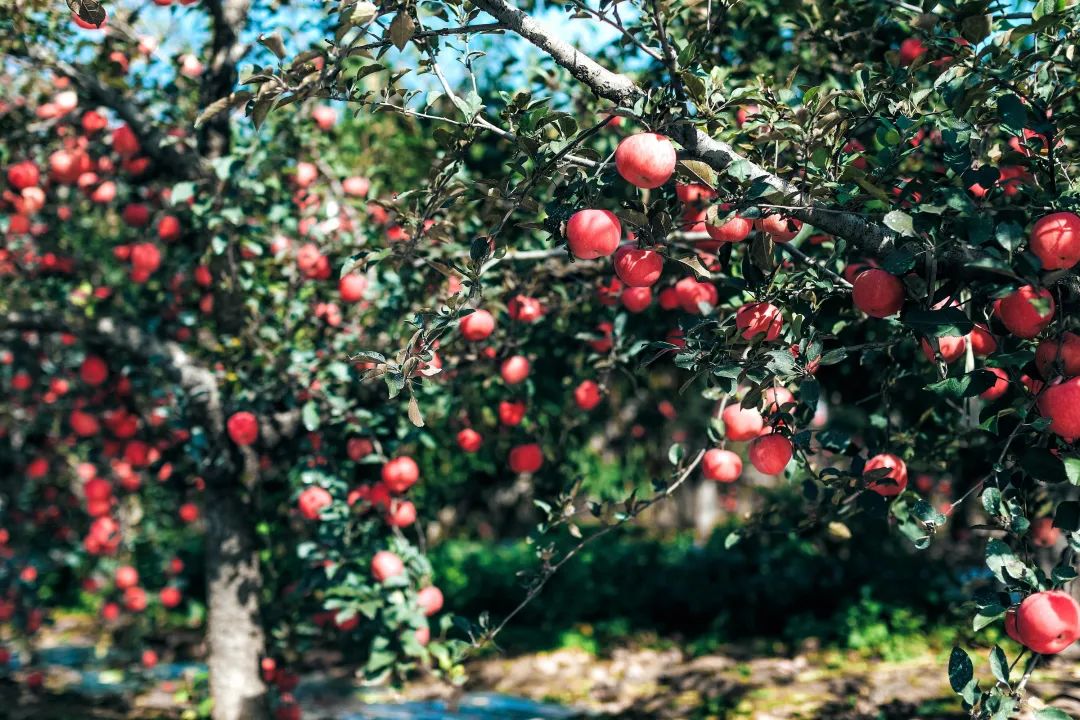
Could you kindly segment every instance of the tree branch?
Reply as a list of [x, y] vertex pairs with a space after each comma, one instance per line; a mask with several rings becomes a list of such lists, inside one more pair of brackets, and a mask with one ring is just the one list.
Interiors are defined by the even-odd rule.
[[[473, 4], [491, 15], [544, 52], [599, 96], [621, 105], [631, 105], [645, 93], [629, 77], [608, 70], [561, 39], [552, 31], [523, 12], [511, 6], [504, 0], [473, 0]], [[685, 149], [685, 155], [704, 162], [717, 171], [722, 171], [735, 162], [743, 163], [750, 180], [761, 180], [788, 199], [802, 199], [802, 193], [796, 186], [771, 173], [739, 154], [728, 144], [714, 139], [686, 119], [676, 120], [669, 130], [671, 137]], [[844, 238], [866, 253], [887, 254], [894, 246], [898, 237], [891, 230], [857, 215], [841, 213], [816, 205], [790, 211], [789, 215], [830, 234]]]
[[53, 69], [73, 82], [80, 93], [90, 104], [108, 107], [128, 125], [138, 140], [141, 148], [158, 168], [177, 168], [184, 177], [194, 177], [200, 173], [200, 162], [194, 154], [181, 152], [170, 142], [153, 121], [145, 116], [142, 111], [120, 93], [106, 85], [97, 77], [82, 71], [75, 66], [46, 52], [39, 45], [29, 48], [29, 57]]
[[0, 330], [51, 332], [66, 332], [75, 334], [89, 343], [123, 351], [159, 366], [175, 378], [194, 404], [199, 407], [208, 431], [221, 438], [225, 430], [224, 414], [217, 381], [212, 371], [202, 365], [175, 342], [161, 340], [134, 326], [116, 322], [109, 317], [83, 322], [70, 320], [58, 314], [35, 312], [9, 312], [0, 317]]

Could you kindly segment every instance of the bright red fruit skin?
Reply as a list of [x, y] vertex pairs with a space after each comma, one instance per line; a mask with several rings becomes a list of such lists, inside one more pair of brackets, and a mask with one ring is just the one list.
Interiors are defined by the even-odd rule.
[[459, 447], [466, 453], [474, 453], [478, 451], [482, 444], [482, 437], [479, 432], [470, 428], [465, 428], [458, 432], [456, 438]]
[[751, 464], [760, 472], [766, 475], [777, 475], [783, 472], [792, 457], [793, 451], [792, 444], [788, 438], [777, 434], [770, 434], [757, 437], [749, 445], [748, 453]]
[[1052, 419], [1048, 430], [1071, 442], [1080, 436], [1080, 377], [1075, 377], [1044, 389], [1038, 400], [1038, 407], [1042, 416]]
[[236, 445], [244, 446], [248, 446], [254, 443], [258, 436], [258, 422], [256, 417], [253, 413], [246, 411], [240, 411], [232, 415], [227, 422], [227, 429], [230, 437]]
[[587, 411], [594, 409], [602, 400], [599, 386], [595, 381], [589, 380], [585, 380], [580, 383], [574, 391], [574, 396], [575, 402], [580, 409]]
[[1015, 612], [1015, 627], [1021, 642], [1035, 652], [1042, 654], [1058, 654], [1080, 638], [1080, 605], [1068, 594], [1060, 590], [1037, 592], [1023, 600]]
[[609, 256], [617, 250], [622, 233], [621, 224], [616, 216], [608, 210], [584, 209], [573, 214], [566, 225], [566, 234], [570, 251], [577, 259], [588, 260]]
[[[953, 362], [963, 355], [966, 349], [966, 338], [958, 336], [942, 336], [937, 338], [938, 344], [938, 350], [943, 360], [947, 363]], [[920, 341], [923, 353], [927, 360], [933, 363], [937, 361], [935, 355], [933, 348], [928, 340], [924, 338]]]
[[736, 313], [736, 325], [744, 340], [753, 340], [756, 336], [761, 335], [764, 341], [772, 341], [778, 338], [783, 329], [783, 318], [779, 309], [770, 303], [761, 302], [743, 305]]
[[855, 306], [868, 315], [877, 318], [884, 318], [896, 314], [902, 307], [905, 295], [903, 283], [893, 275], [885, 271], [877, 269], [869, 269], [859, 274], [854, 282], [852, 297]]
[[485, 310], [481, 309], [467, 315], [460, 320], [460, 327], [463, 337], [470, 342], [474, 342], [484, 340], [492, 334], [495, 326], [495, 321], [491, 313]]
[[419, 479], [419, 469], [416, 463], [411, 457], [403, 456], [392, 459], [386, 463], [381, 470], [381, 480], [391, 492], [398, 494], [405, 492]]
[[388, 551], [379, 551], [374, 556], [371, 562], [371, 567], [372, 575], [376, 581], [383, 582], [404, 572], [404, 565], [401, 559], [395, 553]]
[[516, 473], [533, 473], [540, 469], [543, 463], [543, 457], [541, 449], [537, 443], [530, 444], [518, 445], [511, 449], [509, 456], [509, 463], [512, 470]]
[[627, 287], [649, 287], [655, 284], [661, 277], [663, 266], [663, 257], [655, 251], [646, 249], [640, 249], [628, 246], [623, 246], [616, 251], [614, 258], [614, 269], [619, 278]]
[[980, 397], [985, 400], [990, 401], [996, 400], [1002, 396], [1007, 392], [1009, 385], [1008, 377], [1004, 370], [997, 368], [984, 368], [988, 371], [995, 375], [996, 379], [993, 385], [989, 388], [980, 393]]
[[901, 493], [906, 487], [908, 483], [908, 474], [906, 465], [902, 459], [894, 455], [885, 453], [877, 455], [869, 459], [864, 467], [864, 473], [888, 467], [890, 471], [884, 478], [871, 481], [867, 484], [867, 489], [885, 497], [892, 497]]
[[1070, 332], [1065, 332], [1061, 337], [1055, 340], [1048, 339], [1040, 342], [1037, 348], [1035, 356], [1035, 363], [1040, 372], [1045, 379], [1050, 379], [1060, 374], [1069, 377], [1080, 375], [1080, 336]]
[[741, 441], [750, 440], [760, 435], [764, 427], [764, 421], [759, 411], [754, 408], [744, 408], [734, 402], [726, 407], [721, 415], [725, 428], [725, 438], [734, 441]]
[[1052, 321], [1055, 311], [1055, 304], [1051, 293], [1046, 289], [1035, 290], [1031, 285], [1022, 287], [995, 303], [994, 313], [1015, 337], [1027, 339], [1034, 338]]
[[702, 464], [704, 477], [710, 480], [725, 483], [731, 483], [738, 479], [741, 474], [743, 467], [742, 459], [734, 452], [723, 449], [714, 448], [707, 451], [702, 459]]
[[1045, 216], [1036, 221], [1031, 229], [1029, 246], [1031, 250], [1040, 260], [1044, 269], [1049, 270], [1070, 268], [1080, 260], [1080, 217], [1070, 212], [1057, 212]]
[[322, 487], [311, 486], [302, 491], [298, 499], [298, 505], [301, 515], [308, 520], [317, 520], [323, 508], [329, 506], [332, 502], [332, 498], [329, 492]]
[[666, 183], [674, 173], [677, 158], [675, 148], [667, 137], [653, 133], [639, 133], [626, 138], [621, 141], [615, 153], [615, 161], [618, 172], [626, 181], [640, 188], [647, 189], [657, 188]]

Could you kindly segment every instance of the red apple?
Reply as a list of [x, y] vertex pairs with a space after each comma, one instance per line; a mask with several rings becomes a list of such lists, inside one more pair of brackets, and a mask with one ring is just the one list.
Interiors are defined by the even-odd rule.
[[463, 336], [467, 341], [475, 342], [483, 340], [489, 337], [493, 332], [495, 325], [494, 317], [488, 311], [481, 309], [464, 316], [460, 321], [459, 326]]
[[443, 594], [437, 586], [428, 586], [421, 589], [417, 594], [417, 600], [425, 615], [429, 617], [439, 612], [442, 608], [444, 604], [444, 599]]
[[718, 293], [716, 287], [708, 282], [702, 282], [689, 275], [677, 282], [675, 286], [675, 290], [679, 305], [683, 311], [692, 314], [702, 314], [701, 304], [712, 307], [718, 303]]
[[458, 432], [456, 438], [459, 447], [466, 453], [474, 453], [478, 451], [482, 444], [482, 437], [479, 432], [470, 428], [465, 428]]
[[343, 301], [353, 303], [361, 301], [363, 298], [368, 286], [368, 282], [365, 276], [353, 273], [350, 273], [340, 278], [339, 283], [339, 293]]
[[989, 388], [980, 393], [980, 397], [985, 400], [990, 401], [996, 400], [1002, 396], [1007, 392], [1009, 385], [1008, 375], [1003, 369], [990, 367], [992, 368], [984, 368], [995, 375], [996, 379], [993, 385]]
[[602, 398], [599, 386], [594, 380], [583, 380], [575, 389], [573, 394], [575, 402], [580, 409], [587, 411], [594, 409], [601, 401]]
[[419, 469], [415, 461], [410, 456], [401, 456], [391, 460], [383, 465], [381, 472], [381, 480], [391, 492], [398, 494], [405, 492], [419, 480]]
[[675, 148], [667, 137], [653, 133], [639, 133], [623, 139], [616, 149], [615, 160], [617, 171], [626, 181], [640, 188], [650, 189], [659, 187], [668, 181], [674, 172], [677, 159]]
[[707, 451], [702, 459], [703, 474], [706, 479], [724, 483], [731, 483], [738, 479], [741, 474], [743, 466], [741, 458], [735, 453], [725, 449], [714, 448]]
[[1066, 380], [1056, 385], [1052, 385], [1044, 389], [1039, 397], [1038, 406], [1042, 416], [1050, 418], [1051, 422], [1048, 429], [1063, 438], [1070, 441], [1080, 437], [1080, 377], [1075, 377]]
[[875, 269], [868, 269], [857, 276], [853, 286], [852, 297], [855, 306], [868, 315], [877, 318], [884, 318], [898, 313], [903, 305], [905, 294], [903, 283], [895, 276], [883, 270]]
[[756, 336], [761, 335], [764, 341], [772, 341], [777, 339], [783, 330], [783, 319], [780, 309], [773, 305], [765, 302], [759, 302], [742, 305], [736, 313], [736, 326], [744, 340], [753, 340]]
[[1080, 260], [1080, 217], [1070, 212], [1058, 212], [1044, 216], [1035, 222], [1031, 230], [1029, 248], [1040, 260], [1044, 269], [1049, 270], [1070, 268]]
[[1059, 590], [1036, 592], [1023, 600], [1015, 612], [1015, 628], [1023, 644], [1035, 652], [1041, 654], [1058, 654], [1080, 638], [1080, 605], [1066, 592]]
[[764, 421], [759, 411], [751, 407], [742, 407], [735, 402], [725, 407], [721, 415], [725, 430], [725, 438], [734, 441], [741, 441], [750, 440], [760, 435], [764, 427]]
[[650, 287], [658, 281], [662, 273], [663, 265], [663, 257], [654, 250], [641, 249], [625, 245], [617, 250], [614, 257], [614, 269], [620, 280], [628, 287]]
[[503, 361], [500, 370], [501, 377], [509, 385], [516, 385], [528, 378], [530, 371], [530, 364], [527, 358], [521, 355], [516, 355], [510, 357]]
[[1055, 311], [1055, 303], [1048, 289], [1036, 289], [1029, 285], [1020, 288], [1009, 295], [995, 302], [994, 313], [1014, 336], [1026, 339], [1034, 338], [1052, 321]]
[[751, 464], [761, 473], [767, 475], [777, 475], [783, 472], [793, 455], [793, 448], [789, 438], [775, 433], [756, 437], [749, 445], [748, 453]]
[[405, 572], [404, 564], [400, 558], [392, 552], [388, 551], [378, 551], [373, 557], [371, 564], [371, 569], [372, 575], [377, 582], [384, 582], [388, 579], [401, 575]]
[[914, 63], [917, 58], [926, 52], [926, 48], [920, 39], [909, 37], [901, 42], [898, 55], [899, 64], [903, 67], [907, 67]]
[[1080, 336], [1070, 332], [1066, 332], [1056, 340], [1047, 339], [1040, 342], [1037, 348], [1035, 356], [1035, 364], [1044, 378], [1049, 379], [1061, 375], [1068, 377], [1080, 375]]
[[298, 498], [298, 505], [301, 515], [308, 520], [319, 520], [322, 508], [329, 507], [332, 503], [332, 497], [328, 491], [321, 487], [313, 486], [309, 486], [302, 491]]
[[533, 473], [540, 469], [543, 463], [543, 455], [540, 445], [533, 443], [514, 446], [509, 453], [509, 465], [513, 472], [518, 473]]
[[[964, 337], [956, 336], [942, 336], [936, 338], [938, 345], [938, 350], [943, 360], [947, 363], [953, 362], [964, 354], [966, 350], [966, 341]], [[937, 361], [935, 355], [933, 347], [928, 339], [924, 338], [920, 340], [923, 353], [927, 360], [933, 363]]]
[[566, 235], [570, 251], [577, 259], [588, 260], [609, 256], [617, 250], [622, 233], [621, 224], [616, 216], [611, 211], [596, 209], [584, 209], [573, 214], [567, 223]]
[[906, 487], [908, 483], [908, 475], [906, 465], [902, 459], [894, 455], [885, 453], [877, 455], [869, 459], [864, 467], [864, 474], [874, 470], [888, 468], [889, 472], [883, 478], [869, 481], [866, 488], [884, 497], [891, 497], [900, 494]]
[[230, 437], [234, 443], [240, 446], [249, 446], [253, 444], [258, 437], [259, 431], [257, 418], [253, 413], [246, 411], [240, 411], [231, 415], [227, 422], [227, 430]]
[[648, 287], [632, 287], [624, 290], [620, 296], [621, 303], [631, 313], [639, 313], [644, 311], [651, 305], [652, 299], [652, 289]]

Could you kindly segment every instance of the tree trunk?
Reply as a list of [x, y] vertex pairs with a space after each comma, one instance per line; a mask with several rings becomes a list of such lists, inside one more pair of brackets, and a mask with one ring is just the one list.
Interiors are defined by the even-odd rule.
[[266, 688], [259, 673], [259, 664], [265, 649], [265, 639], [259, 608], [262, 580], [257, 550], [249, 521], [250, 512], [242, 498], [244, 489], [235, 477], [226, 476], [206, 485], [206, 561], [208, 608], [207, 640], [209, 647], [209, 674], [214, 720], [261, 720], [268, 717]]

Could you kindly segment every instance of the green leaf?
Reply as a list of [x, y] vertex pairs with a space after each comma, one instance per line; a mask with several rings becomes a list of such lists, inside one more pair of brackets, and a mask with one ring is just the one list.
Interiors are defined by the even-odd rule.
[[997, 680], [1006, 685], [1009, 685], [1009, 664], [1006, 656], [1004, 652], [999, 646], [995, 645], [990, 652], [990, 664], [992, 673]]
[[903, 323], [914, 330], [917, 334], [925, 336], [962, 336], [970, 333], [974, 325], [964, 312], [957, 308], [951, 307], [938, 310], [912, 309], [905, 313], [901, 319]]
[[1070, 500], [1059, 503], [1055, 511], [1054, 516], [1053, 526], [1067, 532], [1072, 532], [1080, 530], [1080, 501]]
[[886, 214], [883, 219], [883, 223], [888, 227], [898, 233], [911, 236], [915, 235], [912, 217], [907, 213], [897, 210], [893, 210]]
[[1068, 482], [1074, 485], [1080, 485], [1080, 458], [1074, 457], [1065, 457], [1063, 461]]
[[1072, 720], [1072, 717], [1060, 709], [1054, 708], [1045, 708], [1036, 713], [1033, 720]]
[[915, 264], [915, 256], [909, 247], [903, 246], [895, 250], [885, 257], [882, 263], [881, 268], [894, 275], [900, 276], [912, 270]]
[[962, 649], [958, 647], [954, 647], [951, 653], [948, 666], [948, 672], [950, 685], [954, 691], [959, 694], [962, 693], [973, 678], [973, 665], [967, 653]]
[[309, 401], [302, 407], [302, 422], [305, 428], [309, 431], [314, 431], [318, 429], [321, 423], [321, 417], [319, 409], [314, 401]]
[[1061, 459], [1045, 448], [1028, 447], [1022, 454], [1020, 460], [1020, 465], [1028, 475], [1037, 480], [1050, 483], [1058, 483], [1065, 482], [1068, 478], [1065, 465]]

